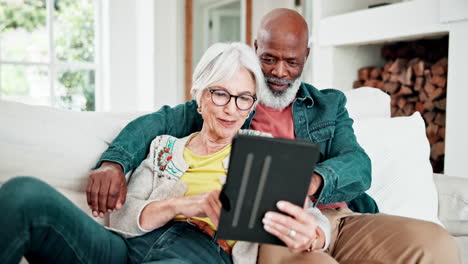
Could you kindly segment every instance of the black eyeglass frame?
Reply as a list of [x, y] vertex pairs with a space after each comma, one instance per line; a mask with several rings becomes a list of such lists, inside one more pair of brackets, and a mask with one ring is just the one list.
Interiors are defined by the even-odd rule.
[[[206, 89], [210, 92], [210, 96], [213, 103], [217, 106], [224, 106], [230, 103], [230, 102], [233, 96], [235, 99], [235, 104], [238, 109], [242, 111], [247, 111], [251, 109], [257, 100], [256, 96], [255, 96], [248, 94], [233, 95], [224, 89], [216, 89], [208, 88]], [[226, 94], [230, 96], [228, 101], [224, 104], [217, 104], [213, 99], [213, 93], [218, 91], [222, 91], [226, 93]], [[253, 103], [252, 104], [249, 108], [245, 109], [241, 109], [238, 104], [238, 98], [242, 96], [248, 96], [252, 98], [253, 99]]]

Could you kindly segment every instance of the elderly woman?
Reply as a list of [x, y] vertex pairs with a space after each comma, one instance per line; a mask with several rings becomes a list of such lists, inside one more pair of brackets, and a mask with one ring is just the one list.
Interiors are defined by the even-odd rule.
[[[3, 263], [17, 263], [23, 255], [31, 262], [62, 263], [144, 263], [152, 262], [183, 263], [255, 263], [257, 259], [258, 244], [239, 241], [226, 241], [217, 239], [216, 232], [221, 206], [218, 196], [225, 179], [232, 139], [256, 105], [256, 88], [265, 84], [257, 56], [248, 46], [238, 43], [227, 44], [215, 44], [206, 51], [194, 72], [192, 93], [198, 104], [198, 110], [204, 121], [202, 131], [180, 139], [168, 135], [156, 137], [152, 142], [148, 156], [135, 171], [129, 182], [127, 200], [122, 209], [111, 214], [109, 230], [99, 225], [48, 185], [32, 178], [17, 178], [6, 183], [0, 190], [0, 209], [3, 215], [1, 228], [0, 257]], [[285, 215], [268, 211], [263, 220], [265, 230], [281, 239], [293, 251], [313, 250], [326, 247], [329, 233], [328, 223], [319, 210], [312, 208], [305, 210], [296, 206], [293, 212], [284, 211]], [[289, 218], [288, 214], [300, 215], [300, 221]], [[282, 210], [286, 201], [279, 201], [278, 208]], [[242, 133], [261, 134], [254, 131], [245, 131]]]

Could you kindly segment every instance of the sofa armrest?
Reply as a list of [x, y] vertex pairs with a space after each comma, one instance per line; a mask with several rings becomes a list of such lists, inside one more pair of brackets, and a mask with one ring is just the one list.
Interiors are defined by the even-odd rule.
[[455, 177], [439, 174], [434, 174], [434, 180], [437, 186], [439, 202], [439, 218], [453, 236], [468, 236], [468, 178]]

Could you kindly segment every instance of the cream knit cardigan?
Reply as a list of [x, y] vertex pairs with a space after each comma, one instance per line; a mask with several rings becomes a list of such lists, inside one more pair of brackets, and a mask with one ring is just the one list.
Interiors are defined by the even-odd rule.
[[[186, 184], [179, 179], [188, 168], [188, 164], [184, 160], [183, 155], [184, 149], [189, 139], [197, 133], [195, 133], [180, 139], [167, 135], [159, 136], [154, 139], [151, 144], [148, 156], [133, 173], [128, 184], [128, 189], [126, 202], [119, 211], [113, 212], [110, 216], [110, 225], [109, 229], [117, 232], [123, 236], [129, 238], [142, 235], [151, 231], [143, 229], [139, 223], [140, 215], [145, 206], [154, 201], [158, 201], [183, 196], [188, 188]], [[256, 263], [258, 252], [258, 243], [254, 243], [242, 241], [238, 241], [234, 246], [232, 252], [233, 263]], [[317, 217], [319, 226], [325, 231], [327, 238], [329, 238], [330, 226], [327, 220], [317, 208], [309, 208], [307, 211]], [[240, 134], [267, 136], [272, 136], [262, 132], [250, 130], [240, 130]], [[223, 164], [227, 172], [229, 156], [223, 160]], [[220, 176], [220, 181], [223, 185], [226, 179], [226, 175]]]

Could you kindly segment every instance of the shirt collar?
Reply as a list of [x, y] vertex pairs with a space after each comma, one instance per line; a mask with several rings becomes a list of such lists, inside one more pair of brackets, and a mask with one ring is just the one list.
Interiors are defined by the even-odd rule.
[[307, 88], [306, 87], [305, 83], [301, 83], [301, 84], [297, 93], [297, 100], [302, 101], [305, 103], [308, 108], [312, 107], [314, 105], [314, 101], [311, 94]]

